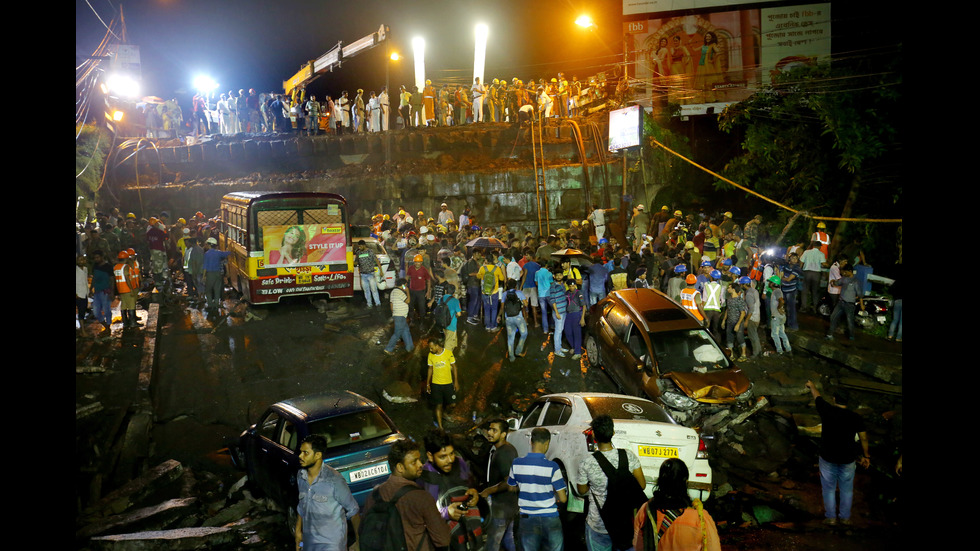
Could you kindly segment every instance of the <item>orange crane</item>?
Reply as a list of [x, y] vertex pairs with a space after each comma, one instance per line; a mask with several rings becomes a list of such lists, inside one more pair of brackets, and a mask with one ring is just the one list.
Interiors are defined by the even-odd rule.
[[299, 71], [291, 77], [283, 82], [283, 87], [285, 94], [291, 96], [295, 101], [295, 95], [297, 91], [302, 95], [307, 85], [326, 72], [331, 72], [336, 67], [340, 67], [342, 63], [358, 54], [381, 44], [387, 39], [389, 28], [382, 24], [377, 31], [347, 45], [338, 42], [336, 46], [316, 59], [308, 61], [301, 66]]

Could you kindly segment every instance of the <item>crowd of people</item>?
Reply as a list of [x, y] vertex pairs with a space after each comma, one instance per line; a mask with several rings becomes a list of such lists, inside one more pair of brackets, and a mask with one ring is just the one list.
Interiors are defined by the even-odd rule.
[[[845, 318], [851, 339], [854, 335], [854, 318], [864, 286], [853, 267], [862, 257], [859, 249], [849, 248], [828, 261], [830, 238], [822, 221], [807, 244], [767, 249], [762, 216], [755, 216], [740, 227], [729, 212], [715, 216], [671, 210], [666, 205], [651, 216], [641, 204], [632, 209], [622, 242], [606, 229], [615, 209], [593, 208], [586, 220], [577, 220], [547, 236], [512, 231], [506, 225], [481, 227], [467, 208], [457, 218], [444, 202], [435, 216], [412, 215], [402, 206], [393, 214], [376, 214], [372, 221], [372, 234], [384, 244], [397, 271], [396, 292], [391, 297], [396, 329], [385, 351], [393, 354], [400, 339], [408, 351], [413, 350], [410, 327], [421, 324], [446, 302], [453, 315], [443, 330], [448, 350], [456, 348], [457, 321], [490, 331], [507, 330], [508, 358], [511, 362], [524, 355], [529, 329], [541, 328], [545, 350], [551, 340], [555, 356], [578, 360], [583, 353], [583, 340], [589, 309], [612, 291], [627, 288], [651, 288], [661, 290], [698, 318], [717, 340], [731, 348], [735, 357], [748, 361], [772, 349], [778, 354], [793, 354], [786, 332], [799, 329], [798, 311], [816, 311], [819, 301], [830, 300], [832, 312], [828, 338], [834, 338], [838, 324]], [[369, 305], [379, 304], [373, 282], [364, 280]], [[374, 264], [362, 266], [361, 274], [373, 273]], [[770, 340], [759, 334], [768, 327]]]
[[602, 73], [583, 82], [574, 76], [569, 81], [562, 72], [555, 77], [524, 81], [515, 77], [510, 80], [495, 78], [484, 84], [476, 77], [471, 85], [434, 84], [428, 79], [423, 87], [402, 85], [392, 96], [386, 87], [366, 91], [360, 88], [352, 93], [345, 91], [319, 99], [300, 90], [290, 94], [241, 89], [215, 94], [196, 93], [191, 100], [192, 117], [186, 120], [176, 99], [143, 106], [141, 113], [148, 137], [180, 137], [184, 134], [196, 135], [250, 133], [303, 133], [315, 136], [321, 132], [333, 134], [372, 132], [431, 126], [453, 126], [483, 122], [518, 122], [538, 113], [548, 118], [579, 116], [582, 106], [607, 96], [606, 76]]
[[[155, 287], [169, 298], [177, 291], [178, 281], [190, 303], [204, 305], [209, 312], [216, 312], [220, 307], [224, 288], [223, 261], [230, 253], [217, 249], [218, 222], [198, 212], [189, 219], [179, 218], [173, 222], [167, 211], [149, 218], [138, 218], [132, 213], [123, 215], [117, 207], [107, 212], [93, 212], [84, 216], [90, 222], [76, 227], [76, 307], [79, 325], [77, 334], [82, 335], [88, 321], [95, 320], [102, 325], [104, 333], [110, 333], [112, 322], [111, 305], [117, 297], [120, 301], [121, 321], [125, 330], [141, 326], [136, 311], [136, 302], [141, 291]], [[85, 203], [84, 197], [80, 197], [80, 203]]]
[[[490, 448], [487, 454], [475, 454], [455, 445], [453, 436], [438, 427], [427, 432], [421, 444], [411, 439], [395, 441], [388, 453], [389, 478], [374, 489], [361, 509], [353, 499], [342, 475], [321, 461], [327, 450], [322, 436], [311, 435], [300, 446], [301, 468], [297, 477], [301, 487], [296, 534], [297, 547], [342, 551], [352, 539], [350, 518], [361, 515], [358, 539], [362, 551], [401, 549], [516, 550], [518, 538], [524, 551], [550, 551], [563, 549], [565, 531], [558, 507], [568, 501], [569, 484], [576, 484], [576, 491], [594, 501], [585, 524], [585, 537], [589, 550], [644, 549], [720, 551], [720, 540], [715, 522], [699, 500], [690, 498], [687, 488], [689, 472], [685, 463], [676, 457], [665, 460], [659, 468], [657, 486], [649, 500], [642, 492], [647, 480], [635, 451], [613, 447], [614, 422], [609, 415], [596, 415], [590, 426], [598, 450], [582, 461], [577, 479], [566, 482], [560, 466], [547, 458], [552, 434], [542, 426], [531, 430], [529, 452], [522, 457], [507, 439], [508, 423], [502, 418], [494, 418], [484, 425]], [[627, 495], [627, 508], [616, 505]], [[316, 506], [322, 514], [309, 511]]]

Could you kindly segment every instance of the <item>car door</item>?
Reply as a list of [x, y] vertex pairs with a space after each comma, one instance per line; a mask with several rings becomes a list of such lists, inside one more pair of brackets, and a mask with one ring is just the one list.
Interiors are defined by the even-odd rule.
[[565, 397], [549, 397], [538, 425], [549, 430], [551, 437], [547, 458], [567, 463], [570, 458], [565, 440], [575, 435], [567, 435], [564, 429], [572, 412], [572, 402]]
[[637, 370], [637, 365], [643, 365], [638, 360], [636, 352], [630, 349], [628, 342], [634, 325], [626, 309], [620, 305], [612, 303], [604, 313], [599, 322], [599, 337], [604, 367], [624, 392], [633, 393], [639, 390]]
[[538, 426], [538, 422], [546, 406], [546, 400], [540, 399], [532, 403], [521, 418], [518, 428], [510, 433], [507, 439], [515, 448], [519, 457], [525, 455], [530, 452], [530, 439], [532, 429]]
[[251, 449], [247, 449], [250, 465], [250, 474], [261, 491], [274, 500], [283, 504], [293, 492], [298, 461], [295, 449], [299, 436], [295, 421], [276, 410], [268, 410], [257, 424], [251, 439]]

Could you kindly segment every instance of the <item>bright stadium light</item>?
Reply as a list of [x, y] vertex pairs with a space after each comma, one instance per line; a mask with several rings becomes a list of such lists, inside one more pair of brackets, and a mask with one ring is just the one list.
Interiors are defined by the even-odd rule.
[[217, 89], [218, 83], [208, 76], [204, 75], [198, 75], [193, 80], [193, 85], [195, 89], [203, 93], [208, 94]]
[[596, 25], [590, 16], [582, 14], [584, 15], [579, 16], [575, 21], [576, 24], [584, 28], [590, 29], [594, 29]]
[[484, 83], [484, 75], [486, 52], [486, 48], [488, 36], [488, 29], [487, 25], [481, 23], [476, 25], [475, 30], [475, 42], [474, 69], [473, 78], [480, 78], [480, 82]]
[[415, 85], [417, 86], [420, 93], [425, 88], [425, 64], [424, 60], [425, 46], [425, 40], [421, 37], [416, 37], [412, 39], [412, 44], [415, 63]]

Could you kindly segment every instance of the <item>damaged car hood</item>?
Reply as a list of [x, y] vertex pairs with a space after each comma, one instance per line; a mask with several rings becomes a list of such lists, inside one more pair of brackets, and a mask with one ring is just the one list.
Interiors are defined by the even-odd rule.
[[750, 380], [738, 369], [728, 369], [705, 373], [690, 373], [668, 372], [663, 376], [674, 382], [681, 391], [692, 399], [705, 403], [722, 404], [735, 402], [737, 397], [750, 389]]

